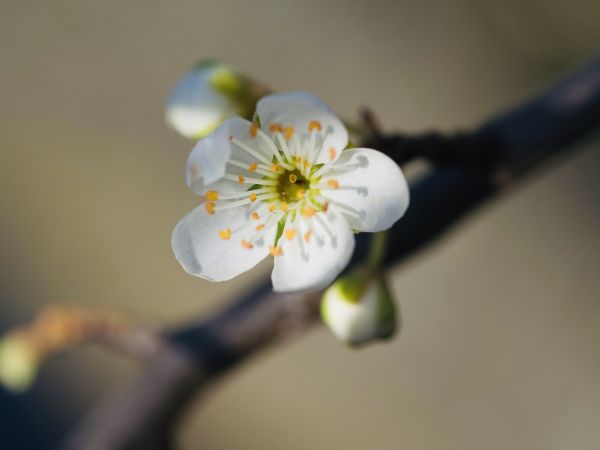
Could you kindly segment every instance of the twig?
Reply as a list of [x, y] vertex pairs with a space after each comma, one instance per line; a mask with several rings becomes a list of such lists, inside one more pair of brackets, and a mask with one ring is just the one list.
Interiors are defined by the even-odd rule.
[[[600, 124], [600, 60], [596, 60], [538, 97], [485, 123], [476, 130], [449, 136], [436, 133], [415, 136], [393, 135], [376, 137], [375, 146], [402, 163], [420, 156], [428, 159], [436, 166], [427, 176], [411, 187], [411, 205], [406, 216], [390, 231], [386, 264], [391, 265], [402, 261], [432, 242], [446, 230], [485, 201], [494, 197], [501, 189], [557, 153], [567, 150], [571, 142], [587, 134]], [[115, 450], [148, 450], [169, 448], [173, 429], [180, 414], [199, 391], [250, 356], [267, 347], [306, 329], [316, 321], [319, 293], [284, 296], [272, 293], [268, 282], [215, 315], [172, 331], [169, 335], [170, 345], [160, 352], [139, 378], [95, 408], [65, 441], [64, 449]], [[364, 260], [369, 236], [363, 234], [358, 237], [353, 263]]]

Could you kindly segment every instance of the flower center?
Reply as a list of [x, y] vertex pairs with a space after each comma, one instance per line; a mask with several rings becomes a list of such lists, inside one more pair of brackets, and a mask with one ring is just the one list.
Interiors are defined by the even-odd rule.
[[301, 200], [306, 192], [306, 191], [310, 189], [310, 182], [297, 168], [292, 170], [284, 170], [282, 174], [279, 176], [276, 188], [279, 194], [280, 200], [288, 203], [292, 203]]
[[[249, 220], [252, 225], [253, 234], [240, 241], [242, 248], [251, 249], [263, 238], [266, 231], [276, 225], [277, 233], [271, 251], [271, 256], [280, 256], [284, 253], [278, 243], [281, 237], [288, 241], [299, 239], [307, 244], [313, 235], [321, 242], [323, 238], [315, 228], [316, 224], [334, 239], [323, 219], [316, 214], [328, 211], [330, 202], [336, 202], [325, 195], [328, 191], [340, 188], [338, 181], [327, 176], [328, 164], [317, 162], [323, 150], [323, 139], [320, 135], [322, 127], [318, 121], [314, 120], [308, 124], [308, 136], [300, 141], [293, 127], [273, 123], [268, 126], [269, 136], [255, 123], [251, 123], [248, 133], [250, 140], [242, 140], [232, 135], [228, 138], [238, 150], [251, 156], [253, 160], [244, 162], [234, 157], [226, 161], [230, 166], [236, 168], [236, 173], [225, 173], [222, 178], [238, 183], [246, 188], [241, 192], [223, 195], [216, 191], [207, 191], [204, 205], [208, 214], [213, 215], [230, 208], [248, 207]], [[223, 240], [231, 240], [236, 230], [227, 227], [218, 231], [218, 237]], [[273, 155], [265, 155], [252, 141], [257, 140], [271, 151]], [[329, 158], [332, 162], [336, 155], [335, 148], [329, 148]], [[357, 213], [352, 208], [344, 207], [347, 214]], [[300, 234], [300, 225], [306, 229]]]

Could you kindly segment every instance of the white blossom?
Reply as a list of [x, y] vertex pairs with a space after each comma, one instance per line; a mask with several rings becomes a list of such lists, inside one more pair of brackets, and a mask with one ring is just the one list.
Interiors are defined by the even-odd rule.
[[203, 197], [203, 203], [184, 217], [173, 231], [172, 244], [176, 257], [188, 273], [213, 281], [228, 280], [248, 270], [270, 254], [275, 259], [272, 280], [275, 291], [293, 291], [322, 288], [330, 284], [348, 264], [354, 248], [353, 230], [375, 232], [389, 228], [404, 214], [409, 202], [407, 183], [400, 169], [389, 157], [375, 150], [364, 148], [347, 149], [348, 134], [343, 124], [319, 98], [307, 93], [295, 92], [264, 97], [258, 102], [254, 123], [237, 117], [228, 119], [211, 135], [197, 143], [189, 156], [186, 172], [186, 182], [194, 192]]

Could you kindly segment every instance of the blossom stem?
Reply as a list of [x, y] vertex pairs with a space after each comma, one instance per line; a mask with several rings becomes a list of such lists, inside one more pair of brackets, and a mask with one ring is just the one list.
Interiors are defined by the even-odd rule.
[[377, 271], [381, 268], [385, 255], [386, 246], [388, 231], [381, 231], [372, 235], [367, 262], [369, 268], [373, 271]]

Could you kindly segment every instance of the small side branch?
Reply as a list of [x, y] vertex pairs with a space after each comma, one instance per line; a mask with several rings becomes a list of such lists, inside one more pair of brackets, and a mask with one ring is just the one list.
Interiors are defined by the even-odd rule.
[[55, 306], [51, 306], [42, 310], [31, 323], [11, 330], [0, 338], [0, 381], [5, 387], [17, 392], [27, 389], [35, 379], [38, 369], [48, 358], [74, 347], [89, 343], [106, 345], [141, 360], [150, 360], [160, 351], [165, 342], [159, 334], [133, 323], [121, 315], [84, 309]]

